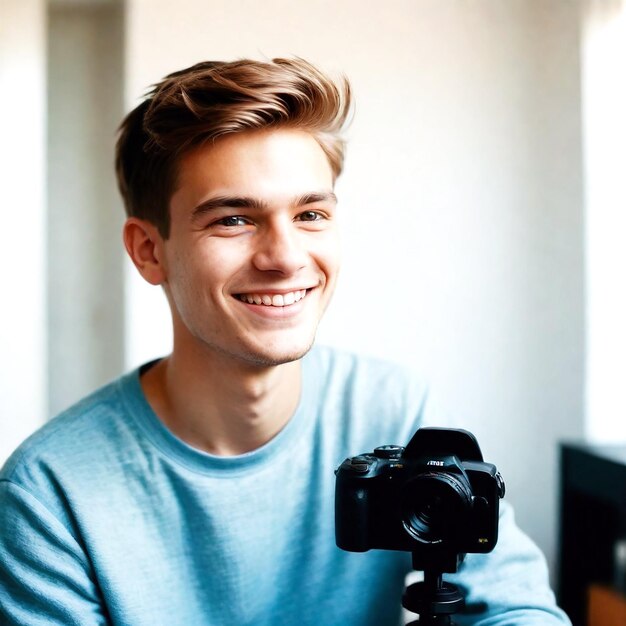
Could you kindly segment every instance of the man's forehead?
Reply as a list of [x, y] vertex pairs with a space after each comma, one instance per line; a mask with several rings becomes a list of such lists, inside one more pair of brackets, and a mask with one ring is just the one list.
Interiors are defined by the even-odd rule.
[[184, 154], [179, 161], [176, 190], [172, 196], [193, 195], [197, 205], [214, 197], [256, 197], [261, 201], [269, 201], [273, 198], [285, 200], [308, 194], [331, 194], [334, 186], [333, 173], [325, 153], [312, 135], [299, 130], [283, 129], [282, 130], [245, 132], [226, 136], [213, 143], [200, 146]]

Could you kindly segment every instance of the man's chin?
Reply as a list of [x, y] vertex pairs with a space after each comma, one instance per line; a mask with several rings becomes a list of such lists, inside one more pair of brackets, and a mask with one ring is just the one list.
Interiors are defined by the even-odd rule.
[[297, 361], [304, 357], [312, 349], [313, 341], [305, 347], [296, 348], [292, 348], [288, 350], [266, 350], [248, 354], [248, 359], [256, 365], [260, 367], [274, 367]]
[[254, 368], [267, 368], [279, 366], [297, 361], [304, 357], [311, 349], [314, 343], [315, 334], [307, 340], [287, 341], [269, 341], [265, 344], [259, 341], [249, 342], [239, 342], [238, 346], [216, 343], [204, 344], [209, 349], [209, 353], [212, 357], [225, 358], [242, 366], [247, 365]]

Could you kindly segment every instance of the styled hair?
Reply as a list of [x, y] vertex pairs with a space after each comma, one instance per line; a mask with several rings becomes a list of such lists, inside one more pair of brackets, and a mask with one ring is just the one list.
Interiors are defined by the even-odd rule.
[[335, 179], [340, 175], [343, 166], [345, 143], [340, 134], [346, 122], [350, 109], [351, 93], [349, 83], [344, 76], [336, 83], [305, 60], [277, 58], [268, 63], [245, 59], [231, 62], [203, 62], [169, 75], [153, 86], [146, 99], [127, 115], [120, 126], [116, 147], [115, 163], [117, 179], [127, 215], [145, 219], [156, 225], [163, 238], [169, 237], [170, 224], [169, 203], [176, 188], [180, 158], [189, 151], [229, 134], [261, 129], [292, 128], [309, 132], [316, 140], [327, 156]]

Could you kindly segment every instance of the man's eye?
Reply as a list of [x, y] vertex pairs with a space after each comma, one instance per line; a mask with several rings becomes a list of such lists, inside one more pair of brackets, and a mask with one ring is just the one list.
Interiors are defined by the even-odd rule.
[[310, 210], [312, 211], [306, 211], [300, 214], [299, 217], [300, 220], [309, 222], [321, 220], [324, 218], [319, 212]]
[[221, 219], [216, 222], [217, 225], [229, 227], [242, 226], [248, 223], [244, 217], [238, 216], [228, 216]]

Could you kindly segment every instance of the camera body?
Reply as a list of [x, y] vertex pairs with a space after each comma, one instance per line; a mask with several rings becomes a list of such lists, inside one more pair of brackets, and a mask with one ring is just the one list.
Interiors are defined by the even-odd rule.
[[386, 445], [345, 460], [336, 471], [335, 513], [336, 541], [338, 547], [348, 551], [362, 552], [371, 549], [401, 550], [413, 552], [415, 569], [436, 569], [455, 572], [460, 558], [466, 553], [488, 553], [495, 547], [498, 535], [499, 501], [504, 495], [504, 481], [493, 464], [483, 462], [482, 454], [474, 436], [466, 430], [437, 428], [420, 428], [406, 447]]

